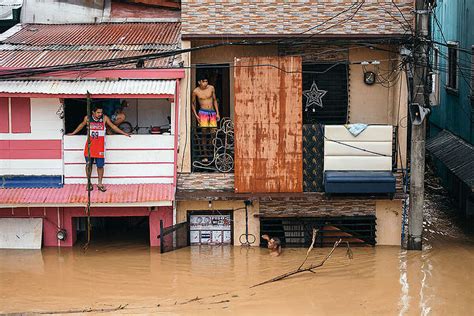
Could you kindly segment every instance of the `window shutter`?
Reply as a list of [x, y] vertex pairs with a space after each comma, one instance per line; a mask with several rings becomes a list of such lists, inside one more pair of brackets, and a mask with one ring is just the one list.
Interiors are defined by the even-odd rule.
[[9, 133], [9, 107], [8, 98], [0, 98], [0, 133]]
[[29, 98], [11, 98], [11, 123], [12, 133], [31, 133], [31, 106]]

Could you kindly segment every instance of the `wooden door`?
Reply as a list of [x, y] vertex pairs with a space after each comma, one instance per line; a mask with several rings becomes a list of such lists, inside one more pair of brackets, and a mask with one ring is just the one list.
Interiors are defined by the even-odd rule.
[[302, 62], [300, 57], [278, 57], [257, 57], [239, 58], [235, 60], [234, 75], [235, 119], [235, 191], [239, 193], [246, 192], [302, 192], [302, 72]]

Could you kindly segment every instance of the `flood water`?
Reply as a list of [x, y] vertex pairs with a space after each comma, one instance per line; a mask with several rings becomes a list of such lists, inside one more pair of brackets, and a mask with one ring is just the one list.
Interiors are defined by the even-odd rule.
[[[0, 250], [0, 312], [7, 313], [78, 314], [92, 311], [92, 314], [112, 313], [131, 314], [229, 314], [294, 315], [298, 314], [335, 315], [474, 315], [474, 240], [450, 214], [449, 206], [440, 202], [443, 196], [428, 197], [426, 208], [424, 250], [420, 252], [408, 252], [397, 247], [353, 247], [354, 259], [348, 260], [345, 248], [338, 248], [324, 266], [313, 273], [302, 273], [281, 281], [254, 288], [250, 286], [298, 267], [306, 255], [306, 249], [285, 249], [281, 257], [270, 257], [266, 249], [216, 246], [191, 247], [161, 255], [157, 250], [135, 242], [94, 242], [84, 254], [79, 246], [72, 249], [49, 248], [37, 251]], [[329, 248], [316, 248], [312, 252], [307, 262], [316, 264], [329, 252]]]

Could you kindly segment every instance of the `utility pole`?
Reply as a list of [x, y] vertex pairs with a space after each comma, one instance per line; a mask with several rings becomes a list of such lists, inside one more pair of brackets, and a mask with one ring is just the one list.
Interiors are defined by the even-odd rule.
[[[420, 119], [421, 109], [414, 116], [412, 111], [411, 142], [411, 159], [410, 192], [410, 206], [408, 228], [408, 241], [407, 246], [408, 250], [422, 250], [423, 213], [424, 195], [425, 150], [426, 125], [426, 121], [422, 115]], [[420, 108], [427, 108], [428, 106], [426, 97], [427, 93], [426, 85], [427, 65], [428, 61], [427, 54], [429, 30], [428, 25], [429, 21], [428, 6], [427, 0], [416, 0], [415, 5], [415, 26], [413, 60], [413, 94], [411, 107]]]

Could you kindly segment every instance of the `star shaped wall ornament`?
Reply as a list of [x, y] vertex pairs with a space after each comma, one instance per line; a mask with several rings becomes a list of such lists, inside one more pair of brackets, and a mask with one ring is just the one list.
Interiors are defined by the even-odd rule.
[[313, 107], [313, 112], [315, 112], [315, 107], [313, 106], [318, 106], [322, 108], [323, 108], [322, 99], [327, 92], [326, 90], [319, 90], [315, 82], [313, 80], [313, 82], [310, 89], [308, 90], [303, 91], [303, 94], [306, 98], [307, 99], [305, 107], [305, 112], [306, 110], [307, 112], [309, 107]]

